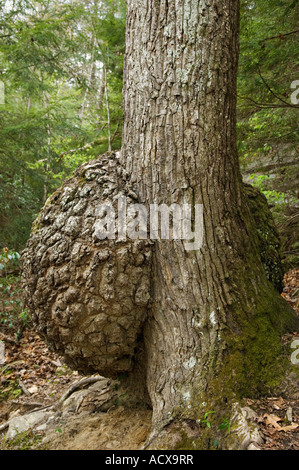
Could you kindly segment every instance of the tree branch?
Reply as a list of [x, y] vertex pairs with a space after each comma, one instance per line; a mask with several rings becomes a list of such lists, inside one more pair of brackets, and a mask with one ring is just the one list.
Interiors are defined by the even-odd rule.
[[277, 38], [281, 39], [288, 36], [295, 34], [299, 32], [299, 29], [288, 33], [276, 35], [276, 36], [269, 37], [262, 40], [261, 43], [265, 43], [263, 42], [271, 40], [275, 39], [279, 39]]
[[[239, 98], [249, 101], [259, 108], [264, 109], [276, 109], [292, 107], [293, 108], [299, 108], [299, 105], [292, 105], [288, 103], [284, 104], [274, 104], [260, 103], [249, 97], [242, 96], [238, 95]], [[238, 105], [238, 108], [244, 107], [245, 106]]]
[[107, 139], [107, 137], [102, 137], [102, 138], [92, 142], [88, 143], [85, 145], [79, 148], [72, 149], [64, 152], [59, 155], [59, 156], [60, 162], [64, 156], [78, 152], [83, 150], [87, 150], [87, 149], [92, 147], [95, 144], [99, 144], [105, 142]]
[[1, 39], [13, 36], [15, 33], [11, 33], [9, 34], [1, 35], [0, 38]]

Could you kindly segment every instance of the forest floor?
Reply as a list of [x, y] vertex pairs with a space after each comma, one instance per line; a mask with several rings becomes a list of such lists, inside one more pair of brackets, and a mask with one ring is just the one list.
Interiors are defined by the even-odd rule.
[[[0, 426], [13, 417], [22, 415], [34, 409], [53, 404], [75, 383], [81, 380], [82, 376], [66, 367], [59, 356], [49, 351], [46, 345], [29, 325], [25, 328], [21, 337], [17, 342], [12, 328], [0, 325], [0, 341], [5, 342], [5, 361], [0, 367]], [[109, 409], [109, 413], [90, 413], [89, 419], [83, 422], [79, 415], [70, 422], [57, 426], [47, 444], [47, 449], [81, 449], [110, 450], [125, 449], [130, 450], [139, 449], [145, 441], [150, 430], [151, 420], [151, 411], [141, 406], [130, 409], [118, 402]], [[289, 377], [292, 393], [281, 396], [271, 396], [258, 400], [247, 399], [245, 403], [257, 413], [256, 422], [260, 429], [264, 442], [261, 450], [299, 450], [299, 390], [294, 392], [295, 379], [292, 375]], [[294, 269], [285, 274], [283, 296], [299, 316], [299, 270]], [[3, 438], [5, 433], [0, 434], [0, 450], [33, 448], [43, 437], [43, 430], [31, 436], [27, 434], [26, 439], [15, 439], [10, 442]], [[281, 338], [285, 344], [290, 344], [294, 339], [299, 338], [299, 331]]]

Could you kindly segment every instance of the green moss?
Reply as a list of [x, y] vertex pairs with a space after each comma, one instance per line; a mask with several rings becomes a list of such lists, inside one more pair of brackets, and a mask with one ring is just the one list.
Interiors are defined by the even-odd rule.
[[37, 218], [34, 221], [32, 225], [31, 232], [33, 234], [37, 232], [40, 227], [40, 222], [41, 214], [39, 214]]
[[8, 374], [12, 371], [8, 370], [3, 375], [3, 382], [2, 380], [3, 385], [0, 389], [0, 403], [4, 401], [9, 400], [17, 399], [22, 392], [23, 391], [19, 388], [18, 383], [16, 380], [11, 380], [5, 381], [4, 379], [6, 374]]
[[5, 436], [0, 442], [0, 450], [46, 450], [45, 446], [41, 447], [40, 445], [43, 437], [32, 433], [32, 431], [27, 431], [17, 435], [14, 439], [7, 439]]
[[293, 331], [298, 328], [298, 320], [286, 303], [274, 289], [271, 296], [271, 289], [265, 299], [261, 299], [256, 311], [252, 312], [252, 316], [241, 322], [239, 333], [231, 333], [226, 337], [227, 349], [221, 368], [210, 384], [210, 396], [217, 400], [217, 396], [224, 398], [228, 401], [239, 400], [245, 397], [259, 397], [271, 393], [280, 385], [291, 365], [289, 358], [283, 346], [281, 338], [283, 334], [289, 331]]
[[78, 187], [81, 187], [87, 183], [87, 181], [85, 177], [86, 176], [81, 175], [76, 178], [76, 183]]
[[244, 185], [245, 191], [248, 197], [249, 206], [255, 222], [257, 230], [260, 256], [268, 279], [278, 291], [282, 292], [283, 284], [283, 273], [281, 249], [281, 243], [278, 232], [275, 225], [275, 222], [269, 207], [266, 198], [258, 189], [246, 184]]
[[212, 440], [211, 432], [209, 429], [208, 431], [204, 430], [200, 436], [201, 437], [196, 437], [196, 438], [188, 436], [188, 434], [182, 430], [180, 432], [181, 440], [175, 445], [173, 450], [177, 451], [192, 450], [206, 450], [210, 448]]

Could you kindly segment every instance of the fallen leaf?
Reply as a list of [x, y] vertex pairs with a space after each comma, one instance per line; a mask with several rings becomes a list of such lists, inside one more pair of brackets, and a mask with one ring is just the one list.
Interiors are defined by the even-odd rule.
[[292, 431], [298, 428], [299, 426], [299, 425], [295, 423], [291, 423], [293, 424], [287, 426], [281, 427], [279, 425], [279, 427], [278, 431], [289, 432], [287, 431]]
[[268, 414], [266, 414], [264, 415], [265, 421], [266, 426], [271, 425], [276, 429], [281, 429], [281, 426], [277, 423], [280, 421], [282, 421], [282, 419], [276, 416], [272, 416]]
[[284, 401], [282, 397], [279, 397], [276, 401], [274, 405], [273, 406], [275, 409], [280, 410], [281, 408], [282, 406], [283, 408]]

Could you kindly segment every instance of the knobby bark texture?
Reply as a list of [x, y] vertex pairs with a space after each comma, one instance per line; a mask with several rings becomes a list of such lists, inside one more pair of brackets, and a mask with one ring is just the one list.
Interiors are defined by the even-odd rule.
[[51, 196], [34, 224], [30, 240], [23, 256], [23, 272], [25, 300], [38, 331], [54, 351], [60, 353], [71, 367], [85, 373], [99, 372], [108, 377], [114, 377], [132, 368], [132, 359], [135, 355], [150, 298], [151, 243], [147, 240], [120, 241], [115, 239], [101, 241], [98, 237], [97, 222], [99, 218], [98, 210], [101, 203], [105, 208], [105, 201], [111, 203], [117, 214], [119, 196], [126, 197], [128, 208], [136, 201], [136, 196], [129, 181], [129, 175], [122, 168], [116, 155], [108, 154], [79, 168], [72, 179], [66, 181], [62, 187]]
[[[223, 408], [243, 396], [258, 395], [277, 385], [284, 366], [280, 338], [281, 332], [297, 327], [294, 314], [279, 295], [281, 280], [279, 256], [272, 256], [278, 245], [276, 233], [269, 218], [259, 215], [267, 212], [265, 200], [252, 189], [243, 185], [239, 167], [236, 144], [236, 82], [238, 57], [239, 5], [237, 0], [128, 0], [125, 73], [124, 82], [124, 125], [123, 146], [120, 155], [108, 154], [79, 168], [73, 177], [50, 198], [34, 225], [31, 237], [23, 256], [23, 274], [26, 302], [39, 332], [55, 350], [64, 355], [71, 366], [85, 372], [94, 371], [113, 377], [127, 371], [135, 389], [142, 385], [148, 393], [153, 412], [154, 430], [178, 418], [195, 421], [202, 418], [205, 412]], [[202, 204], [204, 220], [203, 244], [200, 250], [188, 251], [183, 240], [99, 240], [95, 234], [97, 206], [109, 200], [116, 206], [119, 196], [126, 196], [129, 205], [137, 201], [147, 206], [151, 204]]]

